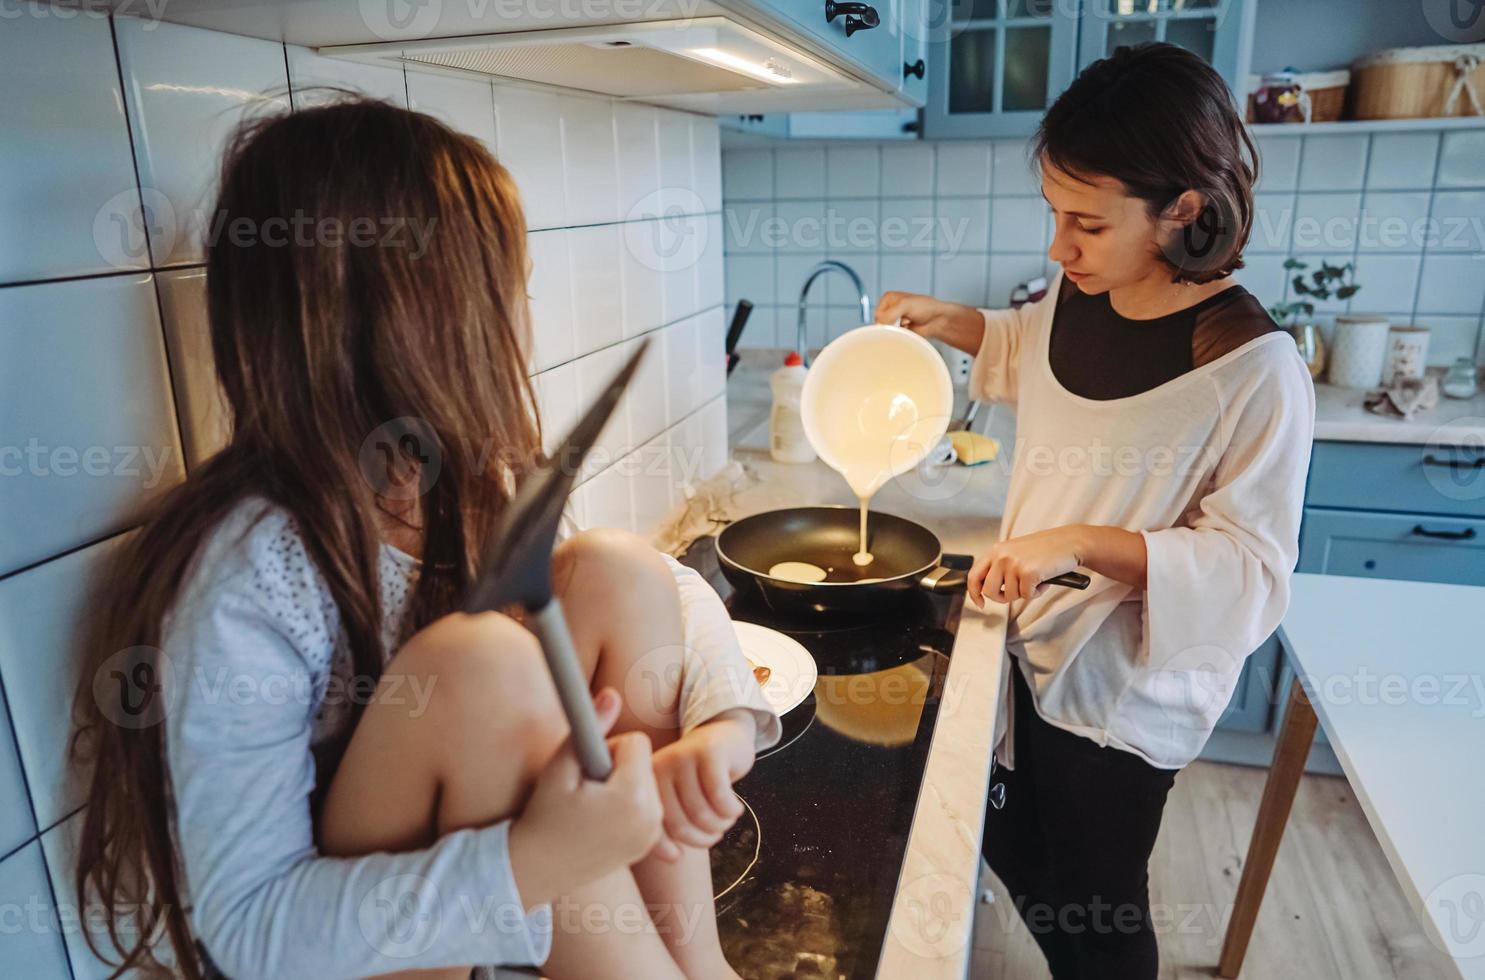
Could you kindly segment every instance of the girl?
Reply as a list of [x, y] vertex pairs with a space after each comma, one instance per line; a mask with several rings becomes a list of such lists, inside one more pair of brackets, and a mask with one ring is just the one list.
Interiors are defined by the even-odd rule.
[[[167, 938], [176, 975], [324, 979], [386, 974], [454, 979], [491, 964], [543, 964], [552, 977], [736, 977], [722, 957], [714, 921], [707, 850], [742, 811], [729, 787], [780, 734], [716, 596], [697, 575], [621, 532], [579, 533], [558, 545], [553, 576], [607, 731], [616, 768], [605, 784], [581, 779], [553, 685], [534, 637], [510, 617], [454, 613], [496, 518], [542, 443], [525, 361], [530, 346], [524, 221], [512, 178], [478, 143], [425, 116], [372, 101], [352, 101], [257, 121], [242, 129], [226, 152], [207, 268], [209, 324], [217, 373], [235, 422], [228, 446], [195, 471], [125, 546], [101, 593], [76, 749], [94, 765], [76, 875], [79, 893], [118, 911], [110, 936], [126, 967], [155, 967], [155, 941]], [[392, 221], [422, 230], [417, 249], [353, 232]], [[95, 693], [94, 676], [123, 684], [132, 715]]]
[[[1314, 387], [1296, 348], [1250, 293], [1230, 281], [1251, 228], [1257, 156], [1221, 78], [1196, 55], [1156, 43], [1119, 51], [1085, 70], [1049, 109], [1032, 144], [1056, 227], [1048, 256], [1062, 267], [1045, 299], [1016, 310], [976, 310], [923, 296], [888, 293], [880, 302], [878, 322], [897, 320], [975, 355], [971, 384], [975, 396], [1016, 405], [1016, 448], [1000, 542], [977, 560], [970, 577], [970, 598], [1007, 603], [1008, 686], [997, 722], [998, 757], [1007, 770], [1005, 808], [989, 811], [982, 848], [1039, 943], [1057, 980], [1155, 978], [1158, 959], [1149, 906], [1147, 866], [1175, 773], [1197, 755], [1226, 705], [1244, 658], [1271, 634], [1287, 606], [1313, 429]], [[1044, 580], [1080, 566], [1095, 574], [1087, 591], [1044, 590]]]

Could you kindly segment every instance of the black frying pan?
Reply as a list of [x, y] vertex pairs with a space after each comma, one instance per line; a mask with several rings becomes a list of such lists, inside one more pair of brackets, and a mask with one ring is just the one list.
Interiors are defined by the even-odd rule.
[[[777, 612], [796, 615], [816, 613], [872, 614], [895, 602], [908, 600], [916, 591], [951, 592], [964, 589], [968, 572], [941, 567], [942, 548], [936, 536], [923, 526], [888, 513], [869, 511], [867, 532], [868, 548], [874, 559], [870, 565], [858, 568], [852, 559], [859, 547], [859, 509], [835, 506], [778, 509], [734, 521], [716, 537], [719, 564], [728, 581], [742, 593], [758, 596]], [[826, 580], [808, 584], [770, 577], [771, 567], [785, 561], [804, 562], [828, 570]], [[1047, 583], [1081, 589], [1088, 587], [1089, 577], [1073, 571], [1048, 580]]]

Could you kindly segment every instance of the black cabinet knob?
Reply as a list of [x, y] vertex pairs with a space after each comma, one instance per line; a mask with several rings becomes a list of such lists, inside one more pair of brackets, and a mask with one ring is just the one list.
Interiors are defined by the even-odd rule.
[[910, 63], [904, 63], [904, 79], [914, 77], [920, 79], [925, 79], [926, 67], [924, 59], [920, 58], [916, 62]]
[[879, 14], [873, 6], [862, 2], [836, 2], [836, 0], [825, 0], [825, 15], [828, 23], [833, 22], [837, 16], [845, 16], [844, 26], [848, 38], [858, 30], [876, 28], [880, 23]]

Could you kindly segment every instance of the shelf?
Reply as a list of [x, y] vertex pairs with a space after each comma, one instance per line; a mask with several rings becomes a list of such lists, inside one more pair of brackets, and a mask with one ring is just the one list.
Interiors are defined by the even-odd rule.
[[1383, 120], [1353, 120], [1330, 122], [1308, 123], [1248, 124], [1249, 132], [1255, 136], [1291, 136], [1434, 131], [1485, 129], [1485, 116], [1395, 119]]

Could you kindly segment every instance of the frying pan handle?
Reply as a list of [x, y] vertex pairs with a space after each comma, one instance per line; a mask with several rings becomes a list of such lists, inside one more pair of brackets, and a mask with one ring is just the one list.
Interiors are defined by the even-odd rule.
[[558, 692], [560, 701], [571, 727], [573, 744], [584, 776], [591, 780], [606, 781], [614, 767], [605, 740], [599, 726], [588, 683], [584, 676], [559, 600], [554, 595], [547, 604], [531, 613], [531, 625], [541, 644]]
[[928, 591], [941, 594], [962, 591], [966, 586], [968, 571], [963, 569], [955, 569], [940, 565], [929, 572], [920, 579], [920, 586]]
[[1091, 580], [1086, 574], [1075, 572], [1069, 572], [1051, 578], [1042, 583], [1048, 585], [1058, 585], [1080, 590], [1088, 588]]

